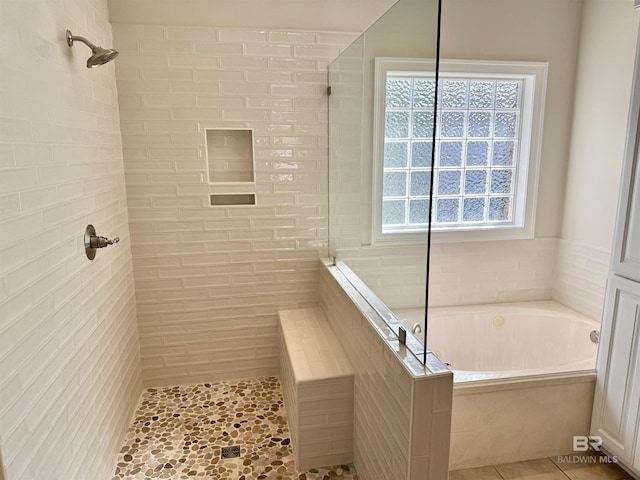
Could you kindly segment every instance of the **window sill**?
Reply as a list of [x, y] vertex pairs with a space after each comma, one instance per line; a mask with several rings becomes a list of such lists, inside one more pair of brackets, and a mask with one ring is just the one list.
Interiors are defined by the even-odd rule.
[[[461, 243], [490, 241], [513, 240], [521, 240], [534, 238], [534, 233], [533, 228], [506, 226], [502, 227], [493, 227], [485, 229], [481, 229], [450, 231], [432, 231], [432, 242], [437, 244], [440, 243]], [[404, 245], [409, 245], [426, 244], [427, 238], [427, 231], [421, 231], [419, 232], [405, 232], [383, 233], [375, 236], [372, 242], [373, 246]]]

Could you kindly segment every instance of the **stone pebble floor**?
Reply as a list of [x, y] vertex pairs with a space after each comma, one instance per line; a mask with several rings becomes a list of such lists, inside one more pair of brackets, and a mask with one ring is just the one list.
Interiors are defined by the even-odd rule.
[[[113, 480], [144, 480], [149, 479], [198, 480], [358, 480], [358, 476], [352, 464], [299, 472], [295, 470], [284, 404], [278, 379], [272, 377], [258, 380], [156, 388], [150, 388], [144, 392], [133, 422], [127, 433], [125, 443], [120, 452]], [[240, 457], [231, 459], [221, 459], [222, 446], [240, 445]]]

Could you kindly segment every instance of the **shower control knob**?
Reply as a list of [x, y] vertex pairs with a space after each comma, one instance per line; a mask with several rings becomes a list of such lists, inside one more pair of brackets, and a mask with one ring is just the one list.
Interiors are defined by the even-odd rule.
[[101, 236], [97, 236], [95, 229], [92, 225], [88, 225], [85, 230], [84, 239], [85, 250], [87, 257], [91, 260], [95, 259], [96, 249], [106, 247], [118, 243], [120, 239], [117, 237], [111, 239]]
[[109, 246], [107, 245], [112, 245], [119, 242], [119, 237], [117, 237], [111, 240], [105, 237], [99, 236], [94, 236], [90, 238], [90, 243], [92, 248], [103, 248]]

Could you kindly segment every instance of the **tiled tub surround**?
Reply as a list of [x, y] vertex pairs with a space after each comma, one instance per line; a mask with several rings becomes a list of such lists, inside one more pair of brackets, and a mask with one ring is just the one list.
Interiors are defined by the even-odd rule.
[[[329, 478], [337, 480], [358, 480], [353, 466], [342, 465], [299, 472], [295, 469], [288, 425], [279, 383], [275, 377], [256, 380], [212, 383], [147, 389], [143, 394], [119, 456], [113, 480], [138, 480], [159, 479], [182, 480], [192, 479], [239, 480], [323, 480]], [[240, 448], [240, 457], [230, 459], [221, 458], [222, 447], [236, 446]]]
[[[112, 43], [106, 0], [36, 1], [2, 1], [0, 17], [2, 44], [0, 51], [1, 104], [0, 135], [0, 450], [6, 480], [80, 480], [109, 478], [119, 447], [141, 391], [141, 378], [135, 304], [114, 63], [87, 70], [86, 61], [91, 52], [83, 44], [69, 49], [63, 36], [66, 28], [108, 48]], [[121, 237], [119, 244], [98, 251], [94, 262], [86, 259], [82, 233], [90, 222], [100, 235]]]
[[[254, 30], [222, 28], [114, 24], [114, 46], [121, 52], [116, 64], [136, 292], [144, 382], [149, 386], [268, 376], [278, 372], [277, 311], [316, 305], [318, 301], [318, 257], [327, 253], [327, 62], [355, 37], [346, 33]], [[208, 207], [209, 193], [214, 193], [206, 178], [205, 152], [205, 128], [253, 128], [254, 134], [257, 206]]]
[[451, 470], [526, 460], [534, 458], [557, 455], [561, 452], [572, 452], [574, 435], [588, 435], [595, 387], [595, 370], [589, 373], [577, 372], [547, 378], [540, 376], [480, 382], [454, 383], [453, 395], [450, 466]]
[[324, 261], [320, 270], [320, 305], [354, 370], [354, 463], [362, 480], [406, 480], [445, 479], [448, 471], [452, 392], [452, 375], [440, 361], [432, 355], [428, 356], [427, 367], [423, 366], [407, 349], [399, 345], [395, 335], [383, 321], [369, 306], [336, 267]]
[[[431, 244], [430, 306], [440, 306], [517, 301], [546, 300], [551, 298], [553, 283], [557, 238], [540, 238], [529, 240], [505, 241], [490, 241], [467, 243]], [[337, 258], [344, 261], [391, 309], [410, 308], [424, 304], [426, 244], [417, 246], [391, 246], [363, 247], [356, 249], [336, 250]]]
[[[513, 462], [571, 451], [573, 435], [588, 435], [595, 384], [595, 357], [598, 347], [589, 340], [590, 331], [598, 328], [599, 323], [552, 301], [468, 306], [436, 307], [430, 309], [429, 347], [440, 354], [443, 361], [451, 362], [454, 374], [451, 437], [450, 466], [452, 470], [506, 462]], [[424, 309], [419, 309], [396, 310], [397, 318], [402, 319], [408, 332], [416, 322], [424, 327]], [[392, 318], [391, 313], [373, 297], [367, 299], [381, 309], [381, 315]], [[345, 270], [351, 282], [357, 283], [353, 273]], [[408, 333], [408, 342], [415, 339]]]
[[280, 352], [280, 377], [288, 416], [296, 467], [302, 469], [353, 462], [353, 416], [354, 372], [340, 344], [321, 309], [317, 307], [279, 312]]
[[560, 239], [556, 251], [555, 271], [552, 295], [553, 299], [597, 321], [601, 321], [607, 278], [608, 278], [611, 252], [602, 250], [594, 247], [567, 240]]
[[[443, 244], [432, 244], [430, 287], [430, 305], [434, 307], [486, 303], [532, 301], [552, 299], [596, 321], [600, 322], [611, 252], [562, 239], [540, 238], [531, 240]], [[363, 247], [356, 250], [337, 251], [338, 259], [343, 261], [362, 279], [366, 280], [367, 286], [393, 310], [413, 308], [424, 303], [425, 262], [425, 246], [408, 246], [401, 249], [394, 247]]]

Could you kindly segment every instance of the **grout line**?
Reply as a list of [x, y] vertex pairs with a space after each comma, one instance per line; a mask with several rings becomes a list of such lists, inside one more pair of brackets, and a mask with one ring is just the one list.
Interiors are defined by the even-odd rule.
[[571, 480], [571, 478], [557, 463], [552, 460], [552, 457], [546, 457], [549, 462], [559, 471], [561, 472], [563, 476], [570, 480]]
[[[499, 464], [497, 465], [490, 465], [502, 480], [526, 480], [528, 477], [517, 477], [509, 479], [505, 478], [496, 467], [502, 465], [506, 464]], [[568, 480], [572, 480], [570, 476], [559, 467], [556, 463], [552, 461], [550, 457], [544, 457], [535, 460], [541, 460], [545, 459], [552, 463], [561, 474]], [[509, 463], [511, 462], [506, 462]]]
[[553, 457], [547, 457], [551, 463], [553, 463], [557, 469], [561, 471], [565, 477], [566, 477], [570, 480], [571, 480], [571, 476], [566, 472], [564, 470], [558, 463], [553, 461]]
[[552, 460], [552, 457], [546, 457], [547, 460], [565, 477], [569, 480], [571, 480], [571, 478], [557, 463]]
[[501, 474], [498, 470], [495, 465], [491, 465], [491, 466], [493, 469], [501, 479], [506, 480]]
[[[497, 475], [501, 480], [524, 480], [530, 478], [529, 476], [523, 477], [519, 476], [514, 478], [508, 479], [501, 474], [497, 467], [508, 464], [513, 462], [506, 462], [508, 463], [490, 465], [486, 467], [491, 467]], [[551, 462], [555, 467], [558, 471], [562, 473], [564, 479], [570, 480], [574, 480], [570, 473], [562, 469], [563, 468], [551, 459], [554, 457], [543, 457], [535, 460], [547, 460]], [[619, 480], [633, 480], [633, 477], [629, 476], [625, 476]], [[478, 468], [486, 468], [484, 467], [475, 467]], [[457, 471], [458, 470], [454, 470], [450, 473]], [[463, 468], [459, 470], [467, 470]]]

